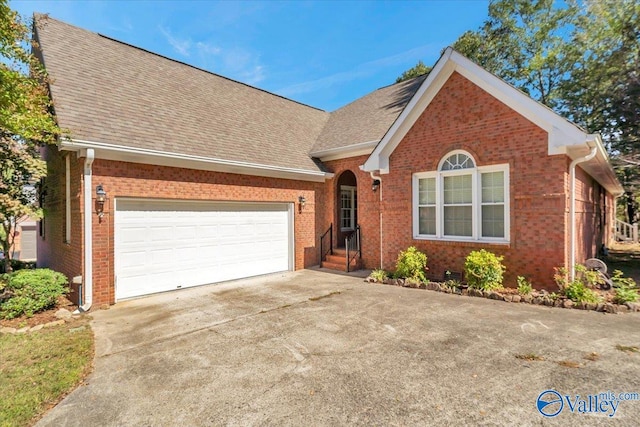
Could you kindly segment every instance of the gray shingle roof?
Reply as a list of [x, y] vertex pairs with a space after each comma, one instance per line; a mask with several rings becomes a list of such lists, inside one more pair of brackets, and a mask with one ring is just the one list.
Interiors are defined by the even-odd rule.
[[381, 139], [425, 78], [421, 78], [382, 88], [331, 113], [314, 108], [103, 36], [42, 15], [35, 15], [37, 40], [40, 44], [42, 59], [52, 81], [51, 92], [60, 126], [70, 130], [73, 139], [190, 155], [313, 171], [319, 171], [321, 166], [308, 155], [312, 152]]
[[426, 78], [426, 75], [376, 90], [331, 113], [330, 118], [313, 147], [311, 152], [317, 152], [364, 142], [379, 141], [392, 125]]

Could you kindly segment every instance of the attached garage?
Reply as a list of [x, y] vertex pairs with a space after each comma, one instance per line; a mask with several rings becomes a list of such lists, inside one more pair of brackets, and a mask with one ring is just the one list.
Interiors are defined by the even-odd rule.
[[115, 295], [117, 300], [171, 290], [284, 271], [293, 269], [293, 242], [292, 203], [247, 203], [116, 199], [114, 248], [115, 258]]

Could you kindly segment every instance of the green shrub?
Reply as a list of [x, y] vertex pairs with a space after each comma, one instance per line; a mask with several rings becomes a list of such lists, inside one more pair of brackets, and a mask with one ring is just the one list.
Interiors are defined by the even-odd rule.
[[14, 296], [0, 304], [0, 317], [7, 319], [11, 319], [23, 315], [30, 317], [35, 313], [46, 309], [55, 306], [58, 298], [68, 292], [66, 277], [62, 274], [48, 269], [37, 269], [33, 270], [22, 270], [6, 275], [6, 289], [12, 292]]
[[531, 283], [523, 276], [518, 276], [517, 279], [517, 289], [519, 294], [523, 295], [527, 295], [531, 293], [533, 289]]
[[413, 245], [405, 251], [401, 251], [397, 259], [395, 276], [399, 278], [413, 278], [422, 281], [426, 281], [425, 272], [427, 264], [427, 256], [423, 253], [419, 251]]
[[586, 302], [595, 303], [600, 301], [600, 298], [598, 294], [588, 287], [579, 279], [575, 279], [575, 280], [567, 285], [564, 290], [564, 295], [568, 298], [575, 302]]
[[467, 282], [469, 287], [484, 290], [493, 290], [502, 288], [503, 274], [506, 268], [502, 263], [503, 258], [483, 249], [479, 251], [472, 251], [467, 257], [465, 261], [465, 273]]
[[376, 269], [371, 272], [370, 277], [377, 281], [377, 282], [381, 282], [388, 278], [387, 272], [384, 270], [380, 269]]
[[632, 288], [636, 287], [636, 282], [631, 278], [627, 277], [623, 277], [624, 273], [619, 270], [614, 270], [611, 279], [613, 283], [613, 287], [620, 288]]
[[619, 304], [623, 304], [629, 302], [636, 302], [640, 297], [636, 288], [625, 286], [621, 287], [615, 288], [615, 295], [613, 299], [615, 303]]
[[598, 302], [602, 299], [592, 288], [600, 283], [601, 279], [598, 272], [587, 270], [585, 266], [576, 264], [575, 269], [574, 280], [569, 282], [568, 271], [565, 267], [555, 268], [556, 272], [554, 278], [563, 295], [575, 302]]

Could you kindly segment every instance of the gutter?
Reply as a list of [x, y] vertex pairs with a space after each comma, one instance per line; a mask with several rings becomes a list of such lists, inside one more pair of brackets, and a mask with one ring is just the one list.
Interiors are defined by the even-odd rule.
[[570, 250], [569, 269], [571, 282], [575, 279], [575, 263], [576, 241], [575, 243], [576, 235], [576, 214], [575, 210], [576, 200], [576, 194], [575, 169], [578, 164], [586, 162], [592, 159], [596, 156], [598, 148], [597, 144], [592, 146], [589, 140], [587, 143], [591, 150], [589, 154], [583, 157], [578, 158], [572, 161], [569, 168], [570, 172]]
[[92, 303], [93, 266], [92, 259], [93, 252], [92, 247], [92, 216], [93, 212], [92, 205], [92, 164], [95, 158], [95, 151], [91, 148], [87, 148], [85, 152], [84, 175], [84, 269], [83, 279], [84, 295], [84, 305], [78, 307], [77, 313], [85, 312], [91, 309]]

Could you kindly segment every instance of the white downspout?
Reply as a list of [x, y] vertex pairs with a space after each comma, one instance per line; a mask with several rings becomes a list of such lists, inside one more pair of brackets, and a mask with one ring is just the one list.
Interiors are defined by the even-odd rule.
[[575, 277], [575, 272], [576, 232], [576, 214], [575, 210], [576, 200], [576, 189], [575, 169], [578, 164], [588, 161], [595, 157], [597, 150], [597, 146], [592, 146], [589, 154], [583, 157], [575, 159], [570, 163], [570, 240], [570, 250], [569, 269], [571, 282]]
[[95, 156], [94, 149], [88, 148], [86, 152], [84, 167], [84, 259], [84, 278], [83, 282], [84, 292], [84, 305], [78, 308], [78, 312], [88, 311], [92, 305], [92, 284], [93, 272], [92, 257], [93, 253], [92, 246], [92, 223], [93, 217], [92, 198], [93, 194], [92, 179], [92, 166]]
[[[383, 226], [382, 203], [380, 202], [379, 210], [379, 228], [380, 258], [380, 264], [379, 268], [383, 270]], [[379, 190], [379, 200], [382, 202], [382, 180], [380, 176], [376, 176], [373, 172], [369, 172], [372, 180], [378, 180], [380, 183], [378, 190]]]

